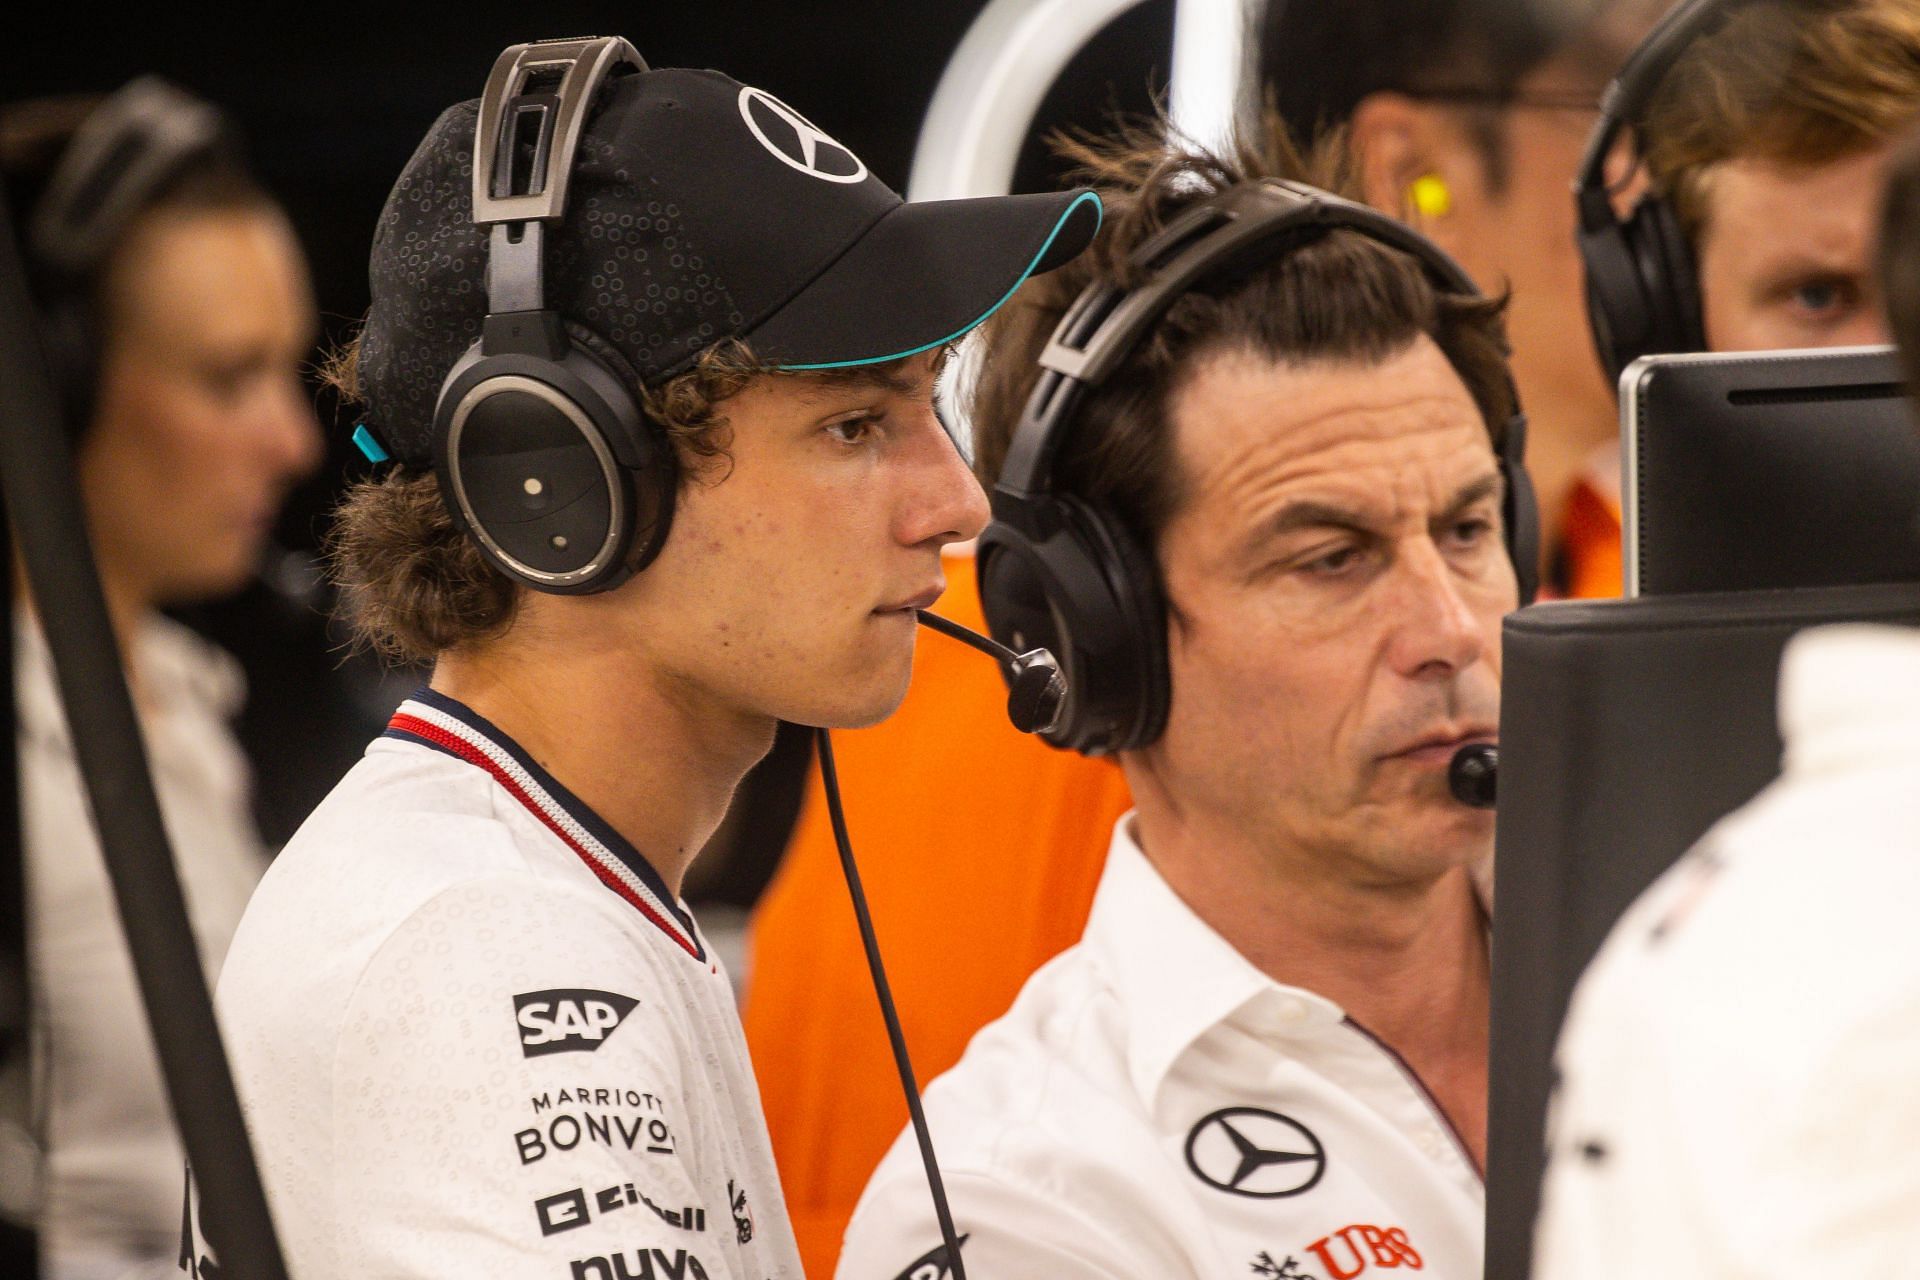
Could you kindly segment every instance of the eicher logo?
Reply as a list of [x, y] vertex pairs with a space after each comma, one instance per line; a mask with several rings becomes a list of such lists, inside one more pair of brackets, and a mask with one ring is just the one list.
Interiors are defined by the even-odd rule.
[[[906, 1266], [893, 1280], [944, 1280], [952, 1274], [952, 1265], [944, 1242]], [[963, 1234], [956, 1238], [956, 1246], [963, 1249], [970, 1236]]]
[[1326, 1153], [1318, 1138], [1306, 1127], [1284, 1115], [1259, 1108], [1240, 1106], [1217, 1110], [1202, 1118], [1191, 1130], [1185, 1146], [1186, 1163], [1197, 1178], [1219, 1191], [1251, 1198], [1279, 1198], [1301, 1194], [1316, 1185], [1325, 1171]]
[[708, 1280], [708, 1273], [698, 1258], [684, 1249], [673, 1251], [670, 1257], [663, 1249], [643, 1249], [635, 1250], [631, 1256], [625, 1252], [573, 1261], [570, 1265], [572, 1280]]
[[737, 98], [738, 110], [756, 140], [776, 159], [806, 175], [833, 183], [850, 184], [864, 180], [869, 172], [863, 162], [850, 150], [785, 103], [763, 90], [744, 85]]
[[1423, 1257], [1409, 1241], [1407, 1230], [1399, 1227], [1381, 1228], [1373, 1225], [1353, 1224], [1342, 1228], [1307, 1246], [1307, 1250], [1316, 1256], [1326, 1271], [1328, 1280], [1351, 1280], [1374, 1268], [1385, 1270], [1403, 1268], [1418, 1270], [1424, 1269]]
[[585, 989], [556, 989], [515, 995], [513, 999], [523, 1055], [528, 1058], [563, 1052], [595, 1052], [638, 1003], [636, 999], [611, 992]]

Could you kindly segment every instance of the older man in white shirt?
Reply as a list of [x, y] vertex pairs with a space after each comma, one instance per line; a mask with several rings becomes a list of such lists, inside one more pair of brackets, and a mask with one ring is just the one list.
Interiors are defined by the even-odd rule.
[[[1127, 258], [1169, 224], [1243, 227], [1317, 200], [1252, 170], [1253, 147], [1224, 169], [1137, 137], [1089, 159], [1107, 181], [1105, 241], [1054, 283], [1027, 290], [987, 336], [988, 370], [974, 404], [981, 473], [1006, 480], [1020, 458], [1055, 456], [1049, 483], [1143, 548], [1109, 563], [1165, 608], [1148, 629], [1165, 658], [1165, 725], [1118, 736], [1064, 731], [1077, 746], [1118, 752], [1138, 808], [1119, 823], [1083, 941], [1034, 975], [1010, 1012], [985, 1030], [925, 1098], [968, 1273], [996, 1277], [1258, 1277], [1339, 1280], [1380, 1272], [1469, 1280], [1481, 1272], [1488, 1000], [1487, 912], [1473, 874], [1491, 854], [1492, 815], [1452, 798], [1448, 767], [1458, 752], [1497, 733], [1500, 618], [1521, 598], [1504, 509], [1514, 424], [1498, 310], [1399, 228], [1301, 216], [1190, 278], [1166, 265], [1176, 295], [1152, 330], [1078, 406], [1065, 442], [1009, 438], [1036, 377], [1039, 349], [1083, 286], [1119, 283], [1150, 295], [1155, 276]], [[910, 1135], [903, 1135], [877, 1170], [850, 1225], [838, 1273], [842, 1280], [930, 1279], [950, 1273]], [[1091, 701], [1116, 660], [1105, 655], [1075, 685]], [[992, 560], [981, 570], [989, 619], [997, 614]], [[1156, 263], [1187, 260], [1162, 238]]]

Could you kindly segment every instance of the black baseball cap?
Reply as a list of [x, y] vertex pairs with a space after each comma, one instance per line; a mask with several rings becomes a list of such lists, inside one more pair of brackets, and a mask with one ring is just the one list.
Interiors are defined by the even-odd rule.
[[[892, 361], [954, 341], [994, 312], [1028, 276], [1061, 266], [1089, 245], [1100, 224], [1100, 203], [1089, 190], [907, 204], [848, 149], [777, 98], [711, 70], [657, 69], [619, 76], [604, 86], [582, 137], [563, 218], [546, 232], [546, 305], [563, 315], [576, 339], [612, 349], [642, 383], [655, 384], [687, 369], [702, 350], [727, 337], [741, 338], [764, 365], [794, 370], [820, 370]], [[395, 460], [418, 465], [430, 461], [434, 404], [448, 370], [479, 336], [487, 310], [487, 233], [472, 222], [471, 182], [478, 101], [449, 107], [419, 146], [389, 196], [375, 234], [370, 270], [372, 302], [359, 354], [368, 422]]]

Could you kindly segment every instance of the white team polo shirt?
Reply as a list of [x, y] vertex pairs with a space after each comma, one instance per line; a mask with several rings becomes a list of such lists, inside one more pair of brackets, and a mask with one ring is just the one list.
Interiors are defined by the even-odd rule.
[[1920, 1273], [1920, 799], [1920, 632], [1844, 625], [1796, 637], [1784, 657], [1780, 709], [1787, 750], [1782, 777], [1748, 806], [1717, 826], [1623, 916], [1578, 987], [1559, 1046], [1548, 1165], [1533, 1273], [1537, 1280], [1640, 1276], [1910, 1277]]
[[218, 1007], [281, 1239], [295, 1277], [404, 1276], [536, 1277], [540, 1280], [800, 1280], [801, 1273], [728, 980], [685, 910], [642, 856], [494, 727], [456, 701], [425, 690], [400, 707], [389, 728], [311, 816], [267, 873], [236, 934], [219, 987]]
[[[1484, 1191], [1480, 1176], [1434, 1101], [1397, 1055], [1320, 995], [1272, 981], [1249, 963], [1174, 894], [1134, 843], [1130, 814], [1119, 822], [1083, 940], [1034, 974], [1008, 1014], [979, 1032], [958, 1064], [927, 1088], [926, 1108], [969, 1275], [986, 1280], [1054, 1278], [1348, 1280], [1358, 1276], [1477, 1280], [1481, 1273]], [[837, 1274], [841, 1280], [934, 1280], [948, 1273], [914, 1138], [907, 1131], [880, 1164], [851, 1221]]]

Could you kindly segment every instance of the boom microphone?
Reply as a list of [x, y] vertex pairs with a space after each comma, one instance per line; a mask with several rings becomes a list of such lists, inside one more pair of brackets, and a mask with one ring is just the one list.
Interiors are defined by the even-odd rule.
[[1023, 733], [1046, 732], [1057, 724], [1065, 699], [1067, 687], [1054, 656], [1044, 648], [1017, 653], [993, 640], [936, 614], [918, 609], [917, 618], [921, 625], [968, 645], [1000, 662], [1009, 684], [1007, 711], [1012, 724]]
[[1465, 805], [1478, 808], [1494, 808], [1496, 804], [1498, 761], [1498, 747], [1488, 743], [1469, 743], [1455, 752], [1448, 766], [1448, 784], [1454, 798]]

